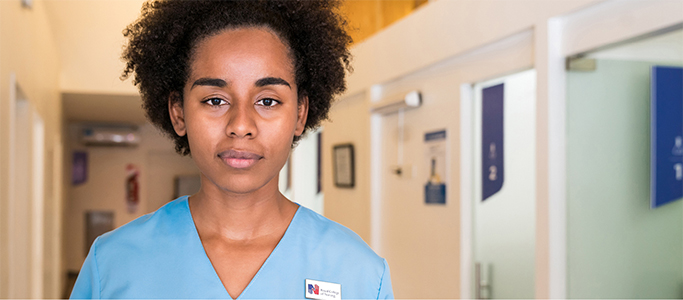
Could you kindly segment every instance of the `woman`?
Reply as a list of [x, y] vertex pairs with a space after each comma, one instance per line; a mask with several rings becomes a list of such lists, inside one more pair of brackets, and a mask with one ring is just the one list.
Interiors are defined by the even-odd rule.
[[201, 171], [201, 189], [196, 195], [180, 197], [157, 210], [100, 237], [94, 242], [82, 268], [71, 298], [293, 298], [332, 299], [351, 298], [393, 298], [388, 266], [352, 231], [286, 199], [278, 190], [278, 175], [295, 143], [306, 130], [316, 127], [326, 117], [333, 97], [345, 89], [344, 75], [349, 66], [348, 46], [350, 39], [343, 28], [344, 22], [334, 12], [336, 2], [319, 1], [152, 1], [144, 5], [141, 17], [123, 32], [129, 41], [122, 57], [127, 61], [124, 77], [134, 74], [149, 120], [173, 138], [179, 154], [190, 155]]

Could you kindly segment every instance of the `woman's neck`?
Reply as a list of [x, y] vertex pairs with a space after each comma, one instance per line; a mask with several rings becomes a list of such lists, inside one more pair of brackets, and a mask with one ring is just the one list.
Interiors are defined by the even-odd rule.
[[203, 238], [216, 238], [234, 241], [248, 241], [275, 234], [279, 234], [288, 226], [297, 210], [298, 205], [290, 201], [279, 192], [277, 179], [273, 180], [258, 190], [248, 193], [235, 193], [223, 190], [202, 177], [202, 186], [199, 192], [188, 199], [191, 213], [198, 231]]

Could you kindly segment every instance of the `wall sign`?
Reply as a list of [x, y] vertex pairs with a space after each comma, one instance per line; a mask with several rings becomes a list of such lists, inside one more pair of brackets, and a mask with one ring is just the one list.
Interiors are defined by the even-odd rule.
[[352, 144], [343, 144], [334, 146], [333, 151], [334, 182], [336, 187], [353, 188], [355, 185], [354, 153], [354, 148]]
[[73, 151], [72, 172], [72, 185], [79, 185], [84, 183], [87, 181], [88, 173], [88, 156], [87, 152], [79, 151]]
[[447, 138], [446, 129], [427, 133], [424, 135], [426, 168], [429, 170], [429, 177], [425, 185], [425, 203], [430, 204], [446, 204], [446, 158]]
[[683, 67], [672, 67], [654, 66], [652, 70], [651, 83], [651, 207], [655, 208], [682, 198], [683, 194]]
[[482, 161], [482, 202], [502, 189], [504, 181], [504, 84], [500, 84], [482, 89], [482, 151], [481, 155]]

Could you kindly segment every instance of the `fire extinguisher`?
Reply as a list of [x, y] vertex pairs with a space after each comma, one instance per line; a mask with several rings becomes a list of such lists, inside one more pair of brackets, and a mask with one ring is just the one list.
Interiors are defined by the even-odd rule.
[[125, 185], [126, 185], [126, 200], [128, 211], [129, 213], [133, 213], [136, 211], [139, 204], [139, 171], [135, 165], [129, 164], [126, 168], [126, 173], [127, 173]]

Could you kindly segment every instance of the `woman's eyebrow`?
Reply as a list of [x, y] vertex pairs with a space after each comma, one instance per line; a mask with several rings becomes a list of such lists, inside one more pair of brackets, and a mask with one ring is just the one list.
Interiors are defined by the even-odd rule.
[[227, 82], [221, 79], [215, 78], [200, 78], [195, 81], [192, 85], [191, 89], [195, 87], [196, 86], [213, 86], [222, 88], [223, 87], [227, 86]]
[[291, 85], [285, 80], [281, 78], [273, 77], [266, 77], [260, 79], [255, 82], [255, 86], [257, 87], [261, 87], [269, 85], [283, 85], [289, 87], [291, 90]]

